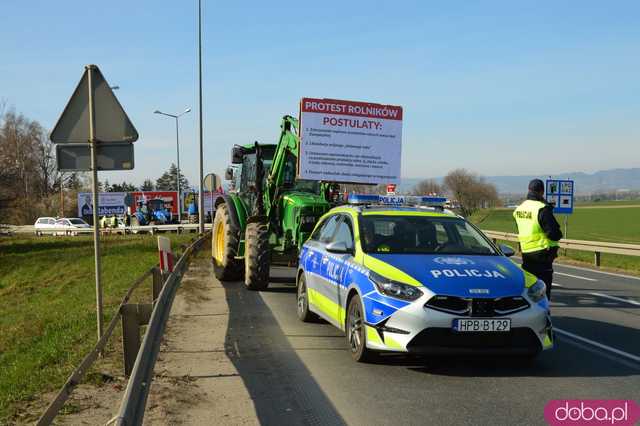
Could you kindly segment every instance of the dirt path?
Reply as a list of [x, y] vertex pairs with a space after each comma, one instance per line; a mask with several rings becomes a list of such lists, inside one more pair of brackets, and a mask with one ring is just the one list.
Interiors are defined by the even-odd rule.
[[229, 313], [224, 287], [214, 279], [210, 259], [204, 250], [191, 264], [176, 295], [155, 369], [155, 377], [151, 388], [145, 416], [145, 424], [235, 425], [250, 425], [259, 424], [254, 405], [241, 377], [226, 353], [225, 338], [228, 329]]

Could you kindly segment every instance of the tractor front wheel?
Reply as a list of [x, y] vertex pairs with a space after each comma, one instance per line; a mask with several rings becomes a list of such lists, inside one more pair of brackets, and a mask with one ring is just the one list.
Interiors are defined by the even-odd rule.
[[242, 270], [240, 261], [236, 259], [237, 251], [239, 244], [239, 230], [231, 220], [230, 213], [227, 205], [223, 203], [217, 208], [213, 226], [212, 239], [212, 255], [215, 275], [219, 280], [228, 281], [236, 281], [242, 278]]
[[270, 261], [269, 233], [267, 224], [259, 222], [254, 222], [247, 224], [245, 236], [245, 284], [248, 289], [253, 290], [263, 290], [267, 288], [269, 283]]

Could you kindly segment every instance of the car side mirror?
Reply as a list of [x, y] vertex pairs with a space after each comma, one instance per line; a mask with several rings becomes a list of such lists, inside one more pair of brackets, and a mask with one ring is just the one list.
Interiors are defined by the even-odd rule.
[[515, 252], [511, 246], [504, 244], [500, 244], [499, 247], [502, 253], [507, 257], [511, 257], [515, 255]]
[[347, 247], [345, 243], [341, 241], [330, 242], [326, 247], [326, 250], [331, 253], [340, 254], [352, 254], [353, 250]]
[[232, 167], [228, 167], [225, 172], [225, 179], [228, 180], [233, 180], [233, 177], [234, 171]]

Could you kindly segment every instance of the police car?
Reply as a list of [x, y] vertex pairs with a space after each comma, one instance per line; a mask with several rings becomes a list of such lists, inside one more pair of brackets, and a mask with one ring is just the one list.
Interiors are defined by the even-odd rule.
[[311, 321], [317, 315], [344, 331], [351, 354], [356, 361], [365, 361], [381, 351], [433, 354], [511, 354], [533, 357], [553, 347], [553, 332], [544, 283], [522, 269], [509, 259], [514, 253], [509, 246], [497, 246], [472, 224], [442, 207], [446, 199], [431, 197], [407, 197], [367, 195], [351, 195], [347, 205], [334, 208], [322, 217], [300, 252], [297, 280], [297, 314], [302, 321]]

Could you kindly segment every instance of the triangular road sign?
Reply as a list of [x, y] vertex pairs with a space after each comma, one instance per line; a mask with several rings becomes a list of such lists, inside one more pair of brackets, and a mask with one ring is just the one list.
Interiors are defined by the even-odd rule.
[[138, 133], [120, 104], [97, 66], [88, 64], [80, 81], [52, 132], [50, 138], [53, 143], [88, 143], [90, 138], [89, 131], [89, 101], [88, 72], [92, 72], [92, 79], [95, 120], [95, 140], [100, 143], [127, 142], [135, 142], [138, 138]]

